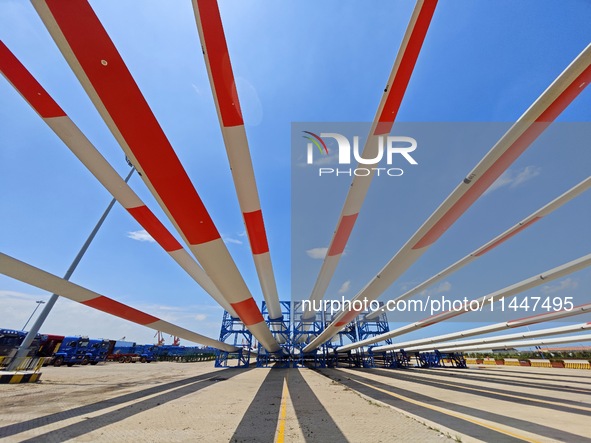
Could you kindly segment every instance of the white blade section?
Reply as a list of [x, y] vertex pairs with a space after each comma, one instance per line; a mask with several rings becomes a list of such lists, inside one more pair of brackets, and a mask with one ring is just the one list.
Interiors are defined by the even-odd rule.
[[[378, 351], [400, 350], [415, 346], [430, 345], [435, 343], [491, 333], [500, 331], [506, 329], [513, 329], [540, 323], [558, 320], [591, 312], [591, 303], [573, 307], [573, 309], [545, 313], [532, 316], [470, 329], [441, 335], [386, 345], [374, 347], [373, 350]], [[338, 348], [339, 351], [345, 351], [359, 347], [358, 342]]]
[[[429, 248], [496, 180], [530, 145], [580, 93], [591, 81], [591, 46], [589, 44], [557, 78], [503, 136], [478, 164], [432, 214], [406, 243], [378, 273], [353, 299], [371, 301], [376, 299], [414, 263], [426, 252]], [[342, 311], [330, 326], [304, 349], [305, 353], [311, 351], [331, 338], [359, 314], [355, 311]]]
[[[207, 274], [244, 324], [249, 328], [254, 325], [266, 324], [258, 307], [200, 197], [121, 56], [88, 1], [56, 2], [45, 0], [32, 0], [33, 4], [54, 40], [105, 122], [128, 157], [141, 174], [144, 181]], [[255, 337], [268, 352], [279, 351], [279, 345], [268, 328], [258, 328]]]
[[282, 315], [268, 244], [254, 171], [233, 72], [217, 1], [194, 0], [192, 2], [205, 60], [226, 150], [239, 203], [242, 213], [263, 295], [265, 299], [270, 319], [280, 319]]
[[[474, 261], [539, 220], [543, 217], [548, 215], [566, 203], [570, 201], [587, 190], [591, 187], [591, 177], [588, 177], [554, 200], [522, 220], [510, 228], [456, 262], [395, 299], [393, 301], [407, 299], [419, 293], [442, 279], [447, 277], [468, 264]], [[382, 311], [378, 310], [368, 314], [365, 318], [370, 320], [380, 315]]]
[[[62, 109], [0, 40], [0, 71], [54, 132], [83, 164], [111, 194], [173, 259], [218, 303], [234, 317], [238, 317], [234, 310], [224, 298], [205, 272], [158, 219], [126, 182], [119, 175], [69, 117], [63, 111], [47, 114], [46, 108]], [[43, 101], [39, 102], [39, 96], [43, 97]]]
[[213, 347], [222, 350], [230, 352], [238, 350], [236, 347], [183, 328], [160, 319], [97, 293], [9, 256], [0, 252], [0, 272], [12, 278], [93, 308], [152, 329], [180, 337], [189, 341]]
[[445, 349], [441, 349], [440, 352], [460, 352], [495, 349], [496, 350], [508, 350], [521, 347], [543, 346], [544, 345], [584, 342], [591, 340], [591, 334], [584, 334], [580, 335], [570, 336], [565, 337], [542, 339], [513, 341], [489, 344], [485, 344], [460, 347], [453, 347]]
[[442, 342], [430, 345], [415, 346], [404, 348], [405, 351], [430, 351], [454, 348], [459, 348], [476, 345], [487, 344], [491, 344], [508, 341], [564, 334], [589, 329], [591, 328], [591, 322], [578, 324], [568, 326], [544, 329], [540, 330], [517, 333], [478, 339], [466, 340], [451, 342]]
[[[368, 345], [382, 341], [386, 339], [402, 335], [414, 330], [423, 328], [466, 313], [471, 312], [470, 306], [478, 306], [489, 305], [505, 298], [513, 296], [519, 293], [585, 268], [591, 264], [591, 253], [580, 258], [554, 268], [541, 274], [534, 276], [512, 285], [479, 298], [466, 302], [461, 310], [453, 311], [445, 311], [422, 320], [365, 340], [359, 341], [351, 345], [355, 348]], [[385, 346], [379, 349], [381, 350], [385, 349]]]
[[[415, 65], [437, 4], [437, 0], [418, 0], [413, 11], [387, 83], [371, 127], [369, 135], [361, 154], [364, 159], [376, 158], [379, 137], [390, 133]], [[351, 184], [336, 228], [310, 297], [311, 301], [321, 300], [324, 296], [340, 260], [366, 196], [375, 171], [366, 176], [355, 176]], [[304, 314], [304, 319], [311, 319], [315, 313], [307, 310]]]

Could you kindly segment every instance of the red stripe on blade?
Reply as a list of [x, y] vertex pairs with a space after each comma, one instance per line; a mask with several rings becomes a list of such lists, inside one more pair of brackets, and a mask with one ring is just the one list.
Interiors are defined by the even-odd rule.
[[200, 198], [146, 101], [113, 43], [87, 1], [83, 0], [46, 0], [47, 5], [81, 66], [117, 127], [132, 151], [143, 171], [154, 187], [190, 244], [200, 244], [221, 238]]
[[[460, 310], [456, 311], [443, 311], [437, 314], [431, 316], [419, 321], [418, 327], [421, 328], [433, 325], [445, 320], [458, 316], [468, 311], [464, 310]], [[465, 309], [465, 303], [464, 306]]]
[[489, 187], [533, 142], [550, 124], [578, 95], [588, 84], [591, 77], [591, 66], [589, 66], [558, 96], [538, 118], [499, 158], [444, 215], [412, 248], [418, 249], [428, 246], [437, 240]]
[[127, 208], [128, 211], [138, 222], [154, 239], [165, 251], [170, 252], [178, 250], [182, 248], [181, 244], [177, 241], [163, 224], [157, 218], [149, 208], [145, 205], [134, 208]]
[[82, 302], [82, 304], [119, 317], [142, 325], [150, 324], [160, 320], [159, 319], [143, 312], [104, 296], [102, 296]]
[[48, 118], [64, 116], [67, 115], [59, 106], [6, 46], [1, 40], [0, 42], [0, 69], [9, 81], [42, 118]]
[[[512, 328], [525, 326], [545, 321], [544, 318], [552, 314], [562, 313], [566, 316], [570, 316], [570, 313], [586, 305], [576, 305], [572, 309], [547, 313], [543, 313], [528, 317], [512, 320], [507, 322], [507, 327]], [[562, 317], [555, 317], [552, 315], [552, 319], [555, 320]], [[584, 313], [584, 311], [579, 311], [580, 314]]]
[[408, 85], [422, 46], [437, 4], [437, 0], [425, 0], [409, 39], [396, 74], [389, 88], [389, 93], [379, 118], [374, 135], [389, 134], [391, 130]]
[[218, 6], [216, 0], [198, 0], [197, 2], [204, 39], [205, 54], [209, 62], [216, 95], [224, 127], [229, 127], [242, 125], [243, 121], [228, 49]]
[[241, 302], [230, 304], [235, 311], [243, 323], [247, 326], [257, 324], [264, 321], [262, 314], [258, 308], [254, 299], [251, 297]]
[[547, 127], [550, 123], [534, 123], [522, 134], [510, 148], [505, 151], [493, 165], [488, 169], [482, 175], [435, 224], [411, 249], [419, 249], [430, 245], [436, 241], [494, 182], [530, 145]]
[[362, 310], [351, 310], [344, 315], [342, 319], [335, 323], [334, 326], [337, 327], [345, 326], [356, 318]]
[[554, 102], [538, 117], [537, 122], [553, 122], [558, 116], [578, 95], [584, 89], [591, 83], [591, 64], [576, 78]]
[[542, 217], [535, 217], [535, 218], [524, 224], [507, 235], [499, 239], [495, 242], [474, 256], [479, 257], [483, 255], [512, 237], [532, 224], [539, 220]]
[[340, 222], [335, 235], [331, 246], [328, 252], [328, 256], [333, 256], [341, 254], [344, 250], [347, 243], [352, 230], [355, 224], [358, 213], [350, 215], [346, 216], [343, 216]]
[[263, 218], [261, 210], [243, 214], [253, 255], [260, 254], [268, 252], [269, 250], [265, 229]]

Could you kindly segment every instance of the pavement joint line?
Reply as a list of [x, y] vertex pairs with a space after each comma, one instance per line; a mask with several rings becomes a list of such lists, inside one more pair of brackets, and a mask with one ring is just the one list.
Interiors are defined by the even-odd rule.
[[422, 407], [469, 422], [518, 439], [532, 443], [541, 443], [541, 441], [500, 428], [483, 421], [475, 419], [465, 414], [458, 413], [449, 411], [449, 410], [428, 404], [420, 401], [414, 400], [408, 397], [398, 394], [389, 391], [363, 382], [355, 380], [357, 383], [399, 399], [416, 405]]
[[[124, 408], [138, 402], [137, 398], [128, 401], [119, 403], [112, 406], [108, 406], [86, 414], [69, 417], [55, 421], [46, 425], [36, 427], [35, 429], [26, 429], [12, 435], [17, 435], [33, 431], [35, 432], [34, 437], [43, 431], [55, 431], [65, 427], [79, 423], [89, 419], [98, 418], [105, 414]], [[142, 401], [150, 399], [163, 394], [173, 392], [176, 390], [184, 388], [189, 385], [193, 385], [208, 381], [208, 379], [203, 379], [192, 382], [185, 385], [164, 390], [142, 397]], [[61, 412], [64, 413], [68, 413], [68, 409]], [[60, 422], [60, 427], [55, 425]]]
[[288, 386], [288, 384], [289, 370], [284, 378], [283, 385], [282, 396], [280, 410], [279, 418], [278, 422], [277, 435], [275, 443], [284, 443], [285, 439], [285, 425], [286, 417], [287, 401], [290, 396]]
[[[486, 389], [475, 388], [475, 387], [462, 386], [462, 390], [463, 389], [479, 392], [488, 393], [501, 396], [520, 399], [535, 402], [554, 405], [562, 405], [557, 402], [553, 402], [548, 400], [536, 399], [524, 396], [502, 393]], [[571, 408], [591, 412], [591, 407], [580, 406], [573, 404], [569, 404], [568, 407]], [[437, 383], [447, 386], [453, 387], [457, 387], [457, 385], [453, 383], [449, 382], [447, 383], [443, 381], [437, 380]], [[428, 379], [428, 377], [423, 377], [419, 376], [418, 378], [424, 379]], [[374, 374], [380, 377], [388, 377], [378, 374]], [[414, 383], [411, 381], [406, 381], [409, 383]]]

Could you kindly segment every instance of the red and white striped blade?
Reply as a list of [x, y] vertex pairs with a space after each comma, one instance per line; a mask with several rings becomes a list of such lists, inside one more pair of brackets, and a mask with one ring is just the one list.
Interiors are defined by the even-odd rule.
[[587, 255], [532, 277], [494, 292], [465, 303], [461, 310], [444, 311], [419, 321], [396, 329], [365, 340], [356, 342], [348, 347], [352, 346], [357, 347], [365, 346], [405, 334], [412, 331], [430, 326], [458, 316], [470, 312], [470, 306], [483, 306], [483, 309], [502, 299], [513, 296], [527, 290], [549, 282], [585, 268], [591, 265], [591, 254]]
[[193, 6], [215, 104], [234, 183], [248, 236], [255, 265], [270, 318], [277, 319], [282, 316], [261, 207], [247, 138], [231, 63], [217, 1], [211, 0], [192, 0]]
[[[575, 306], [573, 309], [544, 313], [524, 318], [513, 320], [451, 333], [387, 345], [375, 347], [372, 349], [377, 352], [393, 350], [399, 351], [399, 350], [417, 346], [431, 345], [437, 343], [496, 332], [506, 329], [512, 329], [539, 323], [554, 321], [591, 312], [591, 303], [583, 305]], [[338, 351], [344, 351], [350, 350], [359, 347], [357, 343], [339, 347]]]
[[[375, 300], [433, 244], [494, 182], [532, 143], [580, 93], [591, 81], [591, 46], [589, 44], [542, 94], [493, 147], [479, 163], [433, 213], [389, 262], [353, 299]], [[353, 311], [345, 311], [338, 314], [330, 332], [322, 333], [323, 341], [319, 337], [308, 345], [305, 350], [309, 352], [331, 338], [345, 325], [355, 318], [358, 313]]]
[[581, 334], [572, 336], [552, 338], [539, 339], [523, 340], [493, 343], [459, 347], [454, 347], [445, 349], [441, 349], [441, 352], [458, 352], [473, 351], [493, 349], [504, 349], [506, 350], [521, 347], [539, 346], [552, 344], [581, 343], [591, 340], [591, 334]]
[[229, 352], [236, 351], [236, 347], [202, 335], [165, 321], [139, 310], [97, 293], [9, 256], [0, 252], [0, 272], [10, 277], [93, 308], [155, 330], [160, 331], [183, 338], [189, 341], [209, 346]]
[[591, 329], [591, 322], [571, 325], [537, 330], [482, 338], [467, 340], [463, 340], [451, 342], [447, 341], [433, 343], [433, 344], [418, 346], [412, 346], [405, 348], [405, 351], [413, 352], [422, 351], [433, 351], [437, 350], [444, 352], [452, 348], [458, 350], [462, 350], [462, 348], [469, 349], [464, 347], [485, 344], [491, 344], [522, 339], [544, 337], [582, 331], [582, 330]]
[[112, 195], [136, 220], [169, 255], [217, 302], [234, 317], [238, 317], [233, 309], [222, 296], [211, 280], [199, 265], [181, 245], [93, 145], [47, 92], [6, 46], [1, 40], [0, 43], [0, 71], [6, 78], [73, 153]]
[[[368, 138], [361, 154], [362, 158], [376, 158], [377, 154], [379, 137], [390, 133], [412, 74], [436, 7], [438, 0], [418, 0], [412, 14], [384, 92], [372, 124]], [[368, 176], [355, 176], [350, 187], [336, 228], [310, 297], [311, 301], [320, 300], [324, 297], [352, 231], [366, 196], [375, 172], [373, 168]], [[314, 315], [312, 311], [303, 313], [306, 319]]]
[[[439, 281], [447, 277], [468, 264], [474, 261], [541, 219], [584, 192], [591, 187], [591, 176], [581, 182], [546, 205], [533, 213], [502, 233], [445, 269], [436, 274], [393, 300], [396, 301], [406, 299], [418, 294], [422, 291]], [[377, 310], [367, 315], [365, 319], [370, 320], [380, 315], [383, 311]]]
[[267, 351], [274, 352], [279, 350], [279, 346], [265, 322], [259, 309], [201, 199], [163, 131], [116, 48], [87, 0], [73, 0], [66, 2], [58, 0], [31, 0], [34, 6], [59, 48], [109, 128], [130, 160], [142, 175], [144, 181], [215, 285], [243, 322]]

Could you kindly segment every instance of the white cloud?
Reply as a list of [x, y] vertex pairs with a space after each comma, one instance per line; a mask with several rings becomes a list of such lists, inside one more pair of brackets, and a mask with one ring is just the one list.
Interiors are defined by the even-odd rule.
[[410, 289], [415, 287], [419, 282], [415, 281], [406, 281], [404, 282], [400, 282], [399, 285], [401, 291], [407, 291]]
[[436, 289], [436, 293], [440, 293], [447, 292], [451, 291], [452, 286], [450, 282], [446, 281], [444, 282], [442, 282]]
[[307, 254], [310, 258], [315, 259], [324, 259], [327, 253], [328, 249], [329, 248], [326, 247], [322, 248], [313, 248], [306, 251]]
[[447, 281], [445, 281], [434, 287], [430, 289], [423, 290], [420, 294], [422, 296], [431, 296], [451, 291], [452, 287], [451, 283]]
[[229, 237], [224, 236], [223, 239], [223, 241], [227, 244], [235, 244], [242, 245], [243, 243], [243, 241]]
[[534, 166], [527, 166], [516, 175], [513, 181], [510, 185], [511, 188], [514, 188], [531, 179], [537, 176], [541, 173], [541, 168]]
[[510, 169], [507, 170], [490, 186], [485, 193], [486, 194], [490, 193], [500, 188], [507, 186], [512, 189], [517, 187], [535, 177], [541, 173], [541, 168], [536, 166], [531, 165], [525, 167], [520, 170]]
[[28, 294], [15, 291], [5, 290], [0, 290], [0, 297], [4, 297], [28, 301], [39, 296], [37, 295]]
[[[155, 343], [155, 330], [136, 324], [86, 306], [82, 304], [60, 297], [41, 328], [41, 333], [61, 335], [85, 335], [95, 338], [104, 338], [118, 340], [125, 336], [127, 340], [139, 343]], [[186, 306], [174, 306], [159, 304], [145, 304], [130, 302], [125, 302], [130, 306], [190, 330], [215, 338], [219, 335], [219, 327], [222, 316], [222, 308], [214, 304], [198, 304]], [[9, 329], [21, 329], [35, 308], [37, 300], [48, 301], [50, 294], [42, 291], [27, 293], [5, 290], [0, 290], [0, 303], [3, 313], [3, 320], [0, 326]], [[30, 326], [45, 305], [41, 305], [28, 326]], [[187, 340], [182, 340], [182, 344], [188, 346], [197, 345]], [[171, 342], [165, 333], [167, 343]]]
[[345, 294], [348, 290], [349, 292], [351, 280], [346, 280], [341, 286], [338, 291], [339, 294]]
[[137, 231], [132, 231], [127, 233], [128, 238], [130, 238], [137, 241], [144, 242], [155, 242], [155, 241], [151, 235], [145, 230], [139, 230]]
[[191, 85], [195, 92], [200, 96], [202, 96], [203, 95], [201, 91], [195, 84], [191, 83]]
[[570, 277], [555, 284], [542, 286], [541, 292], [546, 295], [550, 294], [564, 291], [578, 288], [578, 281]]
[[320, 157], [316, 157], [313, 161], [314, 165], [324, 165], [337, 164], [338, 162], [338, 151], [333, 154], [328, 155]]
[[339, 156], [337, 151], [332, 154], [326, 155], [321, 155], [316, 152], [313, 161], [313, 165], [309, 165], [306, 161], [300, 161], [297, 165], [301, 167], [318, 166], [337, 165]]
[[509, 185], [512, 181], [511, 174], [512, 176], [511, 170], [507, 170], [486, 190], [485, 194], [490, 193], [502, 187]]

